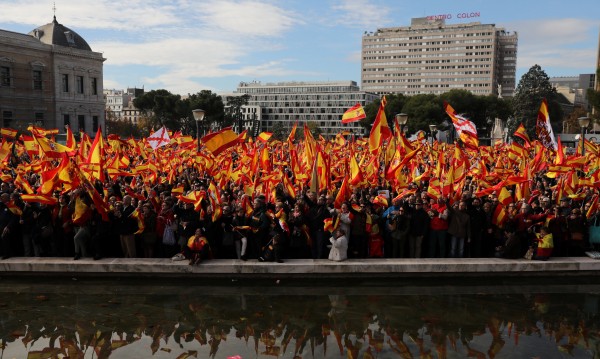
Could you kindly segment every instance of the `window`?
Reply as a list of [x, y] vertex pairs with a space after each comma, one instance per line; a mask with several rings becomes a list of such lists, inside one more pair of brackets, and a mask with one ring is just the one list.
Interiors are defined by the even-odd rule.
[[98, 130], [99, 123], [98, 118], [98, 116], [92, 116], [93, 129], [93, 132], [97, 132]]
[[62, 91], [65, 92], [69, 92], [69, 75], [67, 74], [62, 74]]
[[35, 113], [35, 118], [36, 126], [40, 127], [44, 127], [44, 113]]
[[68, 114], [64, 114], [63, 117], [63, 122], [64, 126], [69, 126], [69, 128], [71, 124], [70, 123], [70, 115]]
[[33, 73], [33, 89], [36, 90], [42, 90], [42, 71], [38, 70], [34, 70]]
[[77, 93], [82, 94], [84, 93], [84, 80], [83, 76], [76, 76], [76, 85]]
[[7, 87], [11, 85], [10, 68], [11, 67], [4, 66], [0, 66], [0, 86], [5, 86]]
[[81, 131], [85, 132], [85, 115], [78, 115], [78, 123], [79, 131]]
[[6, 127], [10, 129], [13, 118], [13, 114], [12, 111], [3, 111], [2, 114], [2, 118], [3, 122], [2, 127]]
[[92, 77], [94, 78], [91, 78], [91, 94], [94, 95], [98, 95], [98, 82], [96, 77]]

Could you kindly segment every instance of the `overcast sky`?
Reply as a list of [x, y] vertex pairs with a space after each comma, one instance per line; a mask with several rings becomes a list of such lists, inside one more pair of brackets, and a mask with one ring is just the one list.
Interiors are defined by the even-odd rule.
[[[513, 0], [496, 1], [482, 0], [410, 0], [283, 0], [279, 1], [187, 0], [131, 0], [124, 2], [101, 0], [55, 0], [57, 21], [81, 35], [95, 51], [102, 52], [107, 60], [104, 64], [104, 88], [143, 87], [147, 90], [163, 88], [178, 94], [195, 93], [206, 88], [218, 93], [233, 91], [241, 81], [279, 82], [284, 81], [330, 81], [353, 80], [360, 84], [360, 61], [361, 37], [365, 31], [375, 31], [378, 27], [408, 26], [413, 17], [445, 14], [450, 15], [449, 24], [477, 21], [486, 24], [492, 23], [519, 34], [517, 81], [533, 64], [539, 64], [549, 76], [572, 76], [584, 73], [594, 73], [598, 49], [600, 25], [600, 0], [547, 1]], [[0, 0], [0, 29], [24, 33], [53, 20], [53, 1]], [[461, 13], [479, 13], [478, 17], [465, 20], [457, 18]]]

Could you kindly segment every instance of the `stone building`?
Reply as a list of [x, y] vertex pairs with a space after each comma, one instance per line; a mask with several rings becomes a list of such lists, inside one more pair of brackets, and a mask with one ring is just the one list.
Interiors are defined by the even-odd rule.
[[104, 59], [101, 53], [93, 51], [85, 40], [74, 31], [59, 23], [54, 16], [53, 21], [37, 28], [26, 34], [0, 30], [0, 126], [24, 130], [31, 124], [46, 128], [58, 128], [61, 132], [65, 132], [65, 125], [69, 125], [74, 132], [83, 131], [91, 135], [95, 134], [99, 125], [104, 128], [103, 68]]

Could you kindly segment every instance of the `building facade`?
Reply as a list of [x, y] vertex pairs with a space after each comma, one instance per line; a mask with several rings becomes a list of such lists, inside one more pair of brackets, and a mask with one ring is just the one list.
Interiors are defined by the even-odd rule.
[[106, 111], [106, 117], [113, 120], [120, 120], [129, 122], [133, 124], [137, 124], [142, 114], [140, 110], [133, 105], [133, 100], [137, 97], [144, 95], [144, 89], [134, 88], [129, 88], [125, 90], [108, 89], [104, 90], [104, 96]]
[[429, 18], [413, 18], [410, 26], [378, 29], [374, 32], [365, 32], [362, 38], [361, 69], [361, 90], [378, 94], [401, 93], [406, 95], [429, 94], [440, 94], [453, 89], [465, 89], [477, 95], [487, 95], [492, 94], [504, 97], [512, 97], [516, 83], [516, 65], [518, 38], [516, 32], [509, 32], [492, 24], [470, 23], [446, 25], [445, 19]]
[[[284, 82], [278, 83], [242, 82], [232, 95], [251, 95], [248, 104], [242, 108], [244, 127], [256, 133], [263, 131], [271, 131], [279, 124], [290, 131], [296, 121], [300, 124], [313, 122], [318, 126], [324, 136], [332, 136], [344, 130], [349, 130], [358, 135], [363, 133], [363, 129], [358, 122], [347, 124], [341, 124], [342, 113], [359, 102], [363, 107], [380, 97], [375, 94], [362, 91], [355, 81], [340, 81], [338, 82]], [[227, 95], [222, 95], [225, 103]]]
[[65, 132], [65, 125], [69, 125], [73, 131], [82, 131], [93, 135], [99, 126], [104, 127], [103, 64], [105, 60], [101, 53], [94, 52], [83, 38], [73, 31], [57, 22], [55, 17], [52, 22], [37, 28], [27, 34], [23, 34], [0, 30], [0, 116], [1, 126], [25, 131], [30, 124], [46, 128], [58, 128], [61, 132]]

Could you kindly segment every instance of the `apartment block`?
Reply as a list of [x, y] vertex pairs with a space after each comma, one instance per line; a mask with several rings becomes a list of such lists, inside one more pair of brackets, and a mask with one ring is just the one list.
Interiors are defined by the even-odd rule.
[[491, 94], [507, 97], [513, 96], [516, 83], [516, 68], [518, 37], [516, 32], [510, 32], [493, 24], [482, 24], [478, 22], [459, 24], [446, 24], [444, 18], [429, 17], [425, 18], [413, 18], [410, 26], [377, 29], [375, 32], [365, 32], [362, 38], [361, 83], [361, 90], [378, 94], [401, 93], [406, 95], [429, 94], [440, 94], [453, 89], [465, 89], [477, 95], [487, 95]]
[[[349, 130], [358, 135], [363, 134], [363, 129], [358, 122], [347, 124], [342, 124], [341, 119], [344, 112], [359, 102], [363, 107], [380, 97], [375, 94], [361, 91], [356, 81], [328, 82], [284, 82], [276, 83], [244, 82], [240, 83], [233, 95], [250, 95], [248, 106], [242, 108], [245, 128], [254, 130], [254, 132], [271, 131], [276, 124], [281, 124], [290, 131], [296, 121], [300, 124], [311, 122], [316, 123], [324, 136], [334, 135], [344, 130]], [[225, 103], [227, 95], [221, 94]]]

